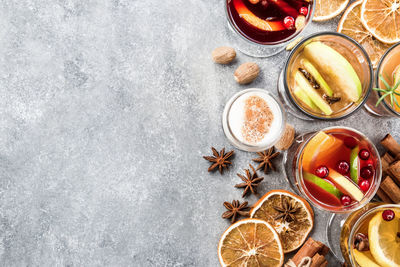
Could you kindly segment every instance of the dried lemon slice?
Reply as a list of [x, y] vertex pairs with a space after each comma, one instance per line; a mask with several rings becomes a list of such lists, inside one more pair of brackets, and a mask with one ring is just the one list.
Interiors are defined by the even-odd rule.
[[315, 5], [315, 11], [313, 19], [313, 21], [325, 21], [333, 18], [337, 16], [344, 11], [349, 2], [349, 0], [316, 0]]

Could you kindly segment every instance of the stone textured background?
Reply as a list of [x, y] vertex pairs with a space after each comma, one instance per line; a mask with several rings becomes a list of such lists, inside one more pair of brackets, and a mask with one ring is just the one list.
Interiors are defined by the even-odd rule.
[[[275, 93], [277, 77], [287, 53], [266, 59], [254, 59], [239, 53], [235, 63], [228, 66], [215, 65], [209, 56], [215, 47], [228, 44], [223, 0], [178, 0], [172, 1], [150, 0], [4, 0], [0, 4], [0, 266], [218, 266], [217, 245], [220, 236], [229, 223], [221, 218], [224, 200], [240, 199], [241, 192], [232, 186], [238, 182], [236, 174], [250, 162], [254, 154], [237, 151], [232, 168], [222, 176], [217, 173], [208, 174], [208, 164], [201, 156], [210, 153], [210, 146], [232, 148], [224, 136], [221, 126], [221, 115], [225, 102], [235, 93], [248, 87], [260, 87]], [[339, 122], [304, 122], [289, 116], [289, 120], [300, 133], [333, 125], [351, 126], [364, 132], [376, 142], [388, 131], [400, 139], [400, 122], [393, 120], [375, 119], [361, 109], [357, 114]], [[244, 61], [256, 61], [263, 70], [255, 82], [248, 86], [238, 86], [233, 78], [233, 70]], [[289, 188], [280, 171], [266, 177], [259, 193], [278, 188]], [[325, 242], [324, 229], [329, 214], [317, 211], [313, 237]], [[335, 21], [325, 24], [313, 24], [306, 33], [335, 29]], [[250, 204], [257, 198], [249, 197]]]

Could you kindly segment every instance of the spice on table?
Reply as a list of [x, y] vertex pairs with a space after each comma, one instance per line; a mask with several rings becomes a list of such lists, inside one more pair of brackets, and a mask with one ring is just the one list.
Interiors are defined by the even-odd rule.
[[244, 188], [243, 192], [242, 197], [245, 197], [249, 192], [253, 194], [257, 194], [257, 187], [264, 178], [262, 177], [258, 177], [257, 173], [253, 166], [249, 163], [250, 168], [252, 169], [253, 173], [248, 169], [245, 169], [245, 172], [246, 176], [242, 176], [244, 175], [238, 173], [237, 175], [242, 179], [243, 183], [237, 184], [234, 186], [237, 188]]
[[388, 167], [389, 172], [394, 179], [395, 179], [398, 184], [400, 184], [400, 160], [398, 160], [389, 165], [389, 169]]
[[276, 148], [280, 150], [287, 150], [292, 144], [294, 140], [295, 134], [295, 130], [293, 126], [289, 124], [286, 124], [284, 132], [281, 138], [275, 145]]
[[380, 188], [377, 190], [377, 194], [382, 201], [386, 203], [393, 203], [393, 202], [389, 196]]
[[213, 147], [211, 147], [213, 154], [213, 156], [203, 156], [203, 158], [213, 163], [208, 169], [209, 173], [217, 168], [221, 174], [223, 174], [223, 170], [224, 168], [228, 168], [232, 163], [228, 160], [234, 153], [234, 151], [231, 151], [225, 154], [225, 148], [223, 148], [218, 154], [218, 151]]
[[390, 135], [392, 134], [388, 134], [381, 140], [381, 144], [388, 150], [391, 155], [395, 157], [399, 154], [400, 154], [400, 144]]
[[386, 177], [381, 183], [381, 188], [390, 198], [394, 203], [400, 203], [400, 189], [392, 179], [388, 176], [386, 176]]
[[260, 70], [259, 66], [255, 63], [251, 62], [246, 62], [248, 63], [244, 63], [238, 67], [234, 73], [234, 77], [236, 81], [240, 84], [246, 84], [250, 83], [254, 80], [256, 79], [259, 74]]
[[222, 214], [222, 218], [227, 219], [231, 218], [231, 223], [234, 223], [239, 216], [249, 217], [249, 211], [248, 202], [246, 201], [242, 203], [239, 202], [239, 200], [233, 200], [232, 203], [226, 202], [223, 203], [224, 207], [228, 210]]
[[276, 169], [272, 162], [272, 159], [276, 158], [280, 153], [281, 152], [275, 152], [274, 154], [274, 147], [273, 147], [269, 149], [264, 151], [265, 152], [258, 152], [256, 153], [260, 156], [258, 158], [252, 159], [254, 161], [259, 163], [259, 165], [256, 170], [262, 169], [263, 168], [264, 169], [264, 173], [267, 174], [269, 169], [271, 169], [274, 171], [276, 171]]
[[286, 263], [285, 267], [297, 266], [305, 260], [309, 258], [311, 258], [311, 265], [309, 266], [327, 266], [328, 262], [325, 258], [326, 254], [329, 252], [329, 248], [325, 245], [322, 243], [311, 238], [310, 237], [298, 251], [292, 259], [287, 263]]
[[236, 56], [236, 52], [234, 48], [225, 46], [215, 48], [212, 52], [212, 57], [214, 61], [215, 62], [221, 64], [228, 64], [232, 62], [235, 58]]

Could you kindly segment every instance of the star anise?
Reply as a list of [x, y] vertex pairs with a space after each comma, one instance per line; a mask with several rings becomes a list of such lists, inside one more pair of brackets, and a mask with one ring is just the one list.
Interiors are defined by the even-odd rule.
[[296, 218], [294, 215], [299, 209], [296, 204], [294, 204], [289, 200], [286, 197], [284, 200], [282, 196], [281, 198], [281, 206], [273, 206], [273, 207], [277, 212], [278, 210], [278, 215], [275, 216], [274, 219], [277, 220], [281, 218], [283, 218], [283, 221], [291, 222], [296, 220]]
[[269, 149], [264, 151], [265, 152], [257, 152], [257, 153], [260, 157], [252, 160], [259, 163], [259, 167], [258, 165], [257, 170], [262, 169], [264, 166], [264, 173], [268, 174], [267, 173], [269, 168], [275, 171], [276, 171], [276, 169], [271, 160], [278, 156], [281, 153], [279, 152], [272, 153], [274, 152], [274, 148], [273, 147]]
[[261, 177], [258, 177], [257, 173], [253, 166], [249, 163], [250, 168], [252, 169], [253, 173], [248, 169], [245, 169], [246, 176], [244, 176], [238, 173], [237, 175], [242, 179], [243, 183], [237, 184], [234, 186], [237, 188], [245, 188], [243, 192], [242, 197], [244, 197], [250, 192], [254, 194], [258, 193], [257, 192], [256, 190], [259, 183], [265, 178]]
[[236, 221], [237, 217], [242, 216], [248, 217], [249, 215], [249, 211], [247, 210], [251, 207], [246, 206], [248, 205], [248, 202], [246, 201], [241, 204], [240, 203], [238, 200], [233, 200], [232, 203], [226, 202], [223, 203], [224, 207], [229, 211], [227, 211], [222, 214], [222, 218], [227, 219], [231, 218], [231, 223], [233, 223]]
[[223, 172], [223, 168], [228, 168], [229, 165], [233, 163], [227, 160], [234, 154], [234, 151], [231, 151], [225, 154], [225, 148], [223, 148], [218, 154], [218, 151], [213, 147], [211, 147], [211, 148], [213, 152], [213, 156], [203, 156], [203, 158], [213, 163], [208, 169], [209, 172], [212, 171], [218, 167], [220, 173], [222, 174]]

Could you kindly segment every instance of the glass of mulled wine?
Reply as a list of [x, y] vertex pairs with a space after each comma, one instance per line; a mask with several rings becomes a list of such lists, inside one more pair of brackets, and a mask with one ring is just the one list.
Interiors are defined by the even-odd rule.
[[274, 55], [282, 51], [285, 45], [291, 40], [302, 32], [312, 19], [314, 11], [314, 1], [300, 0], [226, 0], [226, 12], [228, 23], [230, 41], [242, 52], [248, 55], [256, 57], [266, 57]]

